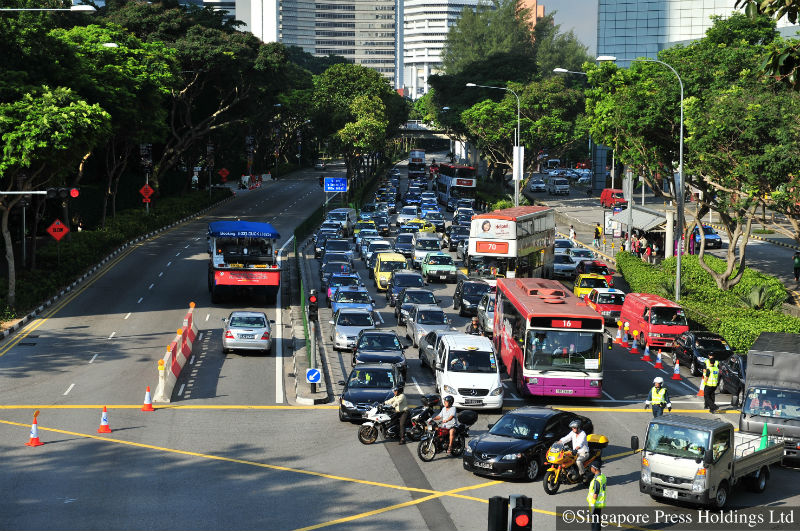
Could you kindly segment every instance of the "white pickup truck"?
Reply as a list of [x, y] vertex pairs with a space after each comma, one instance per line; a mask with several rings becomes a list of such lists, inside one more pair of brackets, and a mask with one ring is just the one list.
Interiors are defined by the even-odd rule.
[[[733, 425], [718, 419], [709, 419], [672, 415], [666, 415], [650, 420], [641, 457], [640, 492], [649, 494], [653, 499], [666, 498], [720, 509], [725, 506], [732, 488], [739, 483], [744, 483], [748, 489], [754, 492], [763, 492], [770, 474], [770, 465], [780, 463], [783, 457], [783, 441], [773, 437], [764, 437], [736, 432]], [[639, 444], [638, 436], [631, 438], [631, 448], [637, 451]]]

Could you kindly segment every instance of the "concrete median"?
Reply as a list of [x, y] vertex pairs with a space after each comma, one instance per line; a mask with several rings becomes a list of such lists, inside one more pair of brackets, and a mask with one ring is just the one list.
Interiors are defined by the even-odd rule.
[[167, 347], [165, 355], [158, 363], [159, 381], [153, 398], [153, 402], [171, 402], [171, 394], [183, 368], [191, 357], [193, 344], [197, 335], [197, 330], [193, 318], [195, 303], [191, 301], [189, 310], [183, 321], [183, 325], [177, 332], [174, 338]]

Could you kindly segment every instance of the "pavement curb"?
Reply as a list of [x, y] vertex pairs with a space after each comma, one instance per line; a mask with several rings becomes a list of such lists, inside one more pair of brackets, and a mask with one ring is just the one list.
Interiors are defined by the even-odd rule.
[[1, 339], [5, 339], [19, 330], [42, 313], [42, 312], [83, 283], [111, 260], [117, 256], [126, 249], [135, 244], [148, 239], [157, 234], [173, 228], [178, 225], [198, 217], [215, 208], [233, 200], [236, 198], [235, 193], [233, 196], [226, 198], [195, 213], [171, 224], [160, 228], [125, 243], [92, 267], [75, 281], [19, 320], [19, 321], [7, 329], [2, 331]]

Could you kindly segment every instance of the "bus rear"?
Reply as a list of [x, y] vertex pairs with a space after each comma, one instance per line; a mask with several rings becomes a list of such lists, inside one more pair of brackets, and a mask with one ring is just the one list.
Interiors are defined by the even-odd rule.
[[425, 161], [425, 151], [421, 149], [412, 149], [410, 151], [408, 165], [408, 178], [424, 177], [426, 172]]
[[494, 323], [494, 339], [495, 347], [518, 391], [524, 396], [568, 396], [598, 398], [602, 395], [602, 354], [604, 325], [602, 317], [554, 280], [517, 278], [513, 279], [498, 279]]

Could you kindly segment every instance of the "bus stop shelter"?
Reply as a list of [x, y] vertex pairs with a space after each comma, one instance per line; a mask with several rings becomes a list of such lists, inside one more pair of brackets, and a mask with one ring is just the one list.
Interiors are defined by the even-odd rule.
[[[605, 212], [605, 222], [604, 226], [606, 234], [612, 234], [616, 237], [621, 237], [622, 233], [635, 232], [644, 233], [649, 240], [656, 235], [664, 242], [670, 242], [674, 241], [675, 212], [655, 210], [630, 204], [625, 210], [617, 209]], [[672, 245], [663, 245], [664, 256], [669, 257], [673, 255]]]

